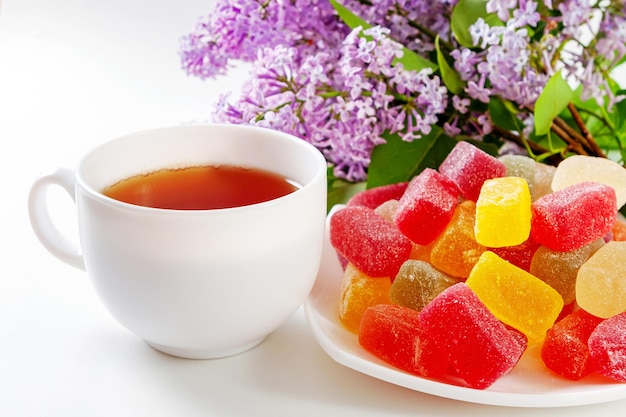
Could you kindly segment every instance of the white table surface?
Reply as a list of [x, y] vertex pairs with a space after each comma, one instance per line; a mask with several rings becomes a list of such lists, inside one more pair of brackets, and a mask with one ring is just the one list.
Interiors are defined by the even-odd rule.
[[[499, 416], [556, 416], [624, 415], [626, 400], [595, 405], [545, 410], [486, 406], [434, 397], [385, 383], [337, 364], [316, 344], [301, 310], [257, 348], [237, 356], [218, 360], [196, 361], [173, 358], [153, 350], [114, 321], [95, 296], [84, 273], [66, 265], [51, 256], [37, 241], [27, 219], [26, 198], [31, 181], [45, 168], [58, 165], [73, 166], [77, 159], [96, 144], [121, 134], [154, 127], [204, 120], [219, 92], [238, 88], [246, 68], [239, 68], [227, 82], [204, 82], [184, 75], [177, 57], [178, 41], [210, 7], [210, 0], [153, 1], [145, 0], [0, 0], [0, 394], [0, 416], [235, 416], [258, 415], [287, 416]], [[70, 199], [53, 194], [50, 199], [59, 205], [58, 223], [72, 234], [75, 230]]]

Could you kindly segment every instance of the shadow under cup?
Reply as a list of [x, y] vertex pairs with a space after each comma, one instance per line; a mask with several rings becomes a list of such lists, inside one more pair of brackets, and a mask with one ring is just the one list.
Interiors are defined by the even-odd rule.
[[[107, 143], [88, 154], [80, 163], [76, 172], [76, 197], [80, 239], [85, 267], [99, 296], [110, 312], [121, 324], [157, 349], [172, 355], [189, 358], [216, 358], [235, 354], [254, 347], [285, 321], [303, 302], [313, 286], [320, 263], [326, 210], [326, 163], [321, 154], [304, 141], [276, 131], [246, 126], [224, 125], [168, 127], [131, 135]], [[104, 188], [125, 178], [165, 168], [226, 164], [265, 169], [279, 174], [299, 184], [301, 188], [283, 197], [254, 205], [214, 210], [179, 210], [157, 209], [123, 203], [104, 196], [101, 192]]]

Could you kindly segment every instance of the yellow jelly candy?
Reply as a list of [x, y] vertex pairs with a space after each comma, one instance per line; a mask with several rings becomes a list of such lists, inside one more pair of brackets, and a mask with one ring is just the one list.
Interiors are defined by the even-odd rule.
[[346, 267], [342, 280], [340, 301], [339, 308], [339, 318], [341, 322], [346, 328], [352, 332], [357, 333], [359, 329], [362, 316], [364, 312], [368, 307], [379, 304], [391, 304], [390, 298], [391, 280], [387, 277], [370, 277], [359, 270], [350, 263]]
[[576, 299], [579, 306], [591, 314], [601, 318], [608, 318], [626, 311], [626, 268], [624, 268], [624, 259], [626, 259], [626, 242], [610, 241], [594, 253], [579, 269], [576, 280]]
[[527, 181], [519, 177], [503, 177], [486, 180], [482, 187], [476, 205], [475, 236], [478, 243], [488, 247], [496, 248], [520, 245], [529, 238], [531, 226], [531, 195]]
[[518, 267], [507, 262], [491, 251], [486, 251], [481, 256], [471, 272], [466, 283], [486, 306], [498, 319], [526, 335], [529, 343], [540, 343], [545, 337], [546, 333], [552, 326], [564, 306], [563, 300], [557, 291], [538, 278]]

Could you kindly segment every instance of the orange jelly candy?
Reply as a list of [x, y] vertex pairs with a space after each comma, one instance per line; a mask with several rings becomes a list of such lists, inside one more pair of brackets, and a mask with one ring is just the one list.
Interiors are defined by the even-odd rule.
[[372, 277], [367, 275], [356, 268], [353, 264], [349, 263], [345, 269], [341, 286], [341, 291], [339, 309], [339, 317], [342, 324], [349, 330], [354, 333], [358, 332], [363, 314], [368, 307], [380, 304], [391, 304], [390, 298], [391, 280], [389, 277]]
[[477, 242], [475, 236], [474, 231], [476, 204], [470, 200], [465, 200], [458, 205], [450, 222], [446, 228], [438, 238], [434, 241], [430, 254], [430, 262], [436, 268], [452, 276], [463, 278], [467, 278], [474, 265], [486, 248]]

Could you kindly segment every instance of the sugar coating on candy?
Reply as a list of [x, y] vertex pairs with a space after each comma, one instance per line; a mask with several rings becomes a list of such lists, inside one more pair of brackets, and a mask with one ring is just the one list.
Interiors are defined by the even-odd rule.
[[540, 245], [530, 237], [526, 241], [519, 245], [499, 248], [491, 248], [489, 249], [508, 262], [526, 271], [530, 271], [531, 263], [533, 257]]
[[556, 171], [556, 167], [539, 162], [535, 162], [535, 169], [534, 182], [531, 188], [532, 192], [532, 200], [534, 201], [552, 192], [552, 182], [554, 175]]
[[374, 209], [386, 201], [396, 199], [394, 200], [399, 200], [408, 186], [408, 182], [402, 182], [380, 186], [358, 192], [349, 199], [346, 204], [348, 206], [363, 206]]
[[397, 305], [389, 304], [380, 304], [367, 308], [363, 315], [359, 332], [358, 341], [364, 348], [379, 358], [398, 368], [417, 375], [429, 377], [438, 377], [443, 375], [448, 368], [448, 363], [443, 353], [436, 348], [421, 327], [418, 311]]
[[626, 313], [622, 313], [605, 320], [599, 324], [592, 333], [588, 341], [590, 353], [597, 368], [598, 372], [605, 376], [621, 382], [626, 382]]
[[524, 350], [523, 345], [484, 305], [465, 283], [458, 283], [448, 288], [439, 295], [419, 313], [420, 323], [438, 349], [445, 354], [453, 370], [472, 388], [485, 389], [511, 370], [519, 360]]
[[447, 288], [457, 283], [459, 281], [438, 270], [427, 262], [409, 259], [402, 265], [391, 286], [390, 294], [390, 298], [393, 303], [419, 311], [422, 309], [440, 293]]
[[394, 219], [396, 225], [402, 233], [415, 243], [425, 245], [437, 237], [450, 221], [458, 201], [458, 190], [454, 183], [433, 169], [427, 168], [417, 176], [412, 179], [398, 204]]
[[611, 241], [601, 247], [581, 266], [578, 272], [576, 282], [576, 299], [579, 306], [592, 314], [602, 318], [608, 318], [626, 311], [626, 269], [623, 264], [626, 257], [626, 242], [620, 241]]
[[358, 332], [363, 314], [368, 307], [379, 304], [390, 304], [389, 292], [391, 285], [391, 279], [382, 277], [373, 278], [360, 271], [351, 264], [348, 264], [343, 275], [340, 292], [339, 315], [340, 322], [350, 331], [354, 333]]
[[604, 236], [611, 231], [616, 218], [615, 201], [615, 193], [613, 188], [603, 184], [592, 182], [582, 182], [544, 196], [531, 204], [532, 213], [531, 228], [531, 235], [535, 241], [554, 250], [561, 251], [567, 251], [576, 249]]
[[548, 330], [554, 323], [564, 305], [563, 300], [557, 291], [535, 276], [505, 261], [491, 251], [486, 251], [481, 256], [466, 281], [467, 285], [499, 320], [520, 331], [528, 337], [529, 343], [538, 343], [543, 340]]
[[488, 247], [503, 247], [520, 245], [530, 237], [531, 217], [531, 195], [526, 178], [508, 176], [486, 180], [483, 185], [476, 203], [475, 236], [478, 243]]
[[615, 209], [618, 209], [626, 203], [626, 169], [616, 162], [607, 158], [582, 155], [574, 155], [563, 160], [557, 167], [552, 183], [552, 187], [553, 191], [561, 190], [577, 183], [591, 181], [605, 184], [613, 188], [616, 194]]
[[588, 340], [592, 332], [604, 320], [590, 314], [583, 309], [579, 309], [565, 317], [554, 325], [548, 332], [541, 350], [541, 357], [546, 366], [555, 373], [571, 380], [578, 380], [594, 371], [595, 367], [592, 360], [588, 345]]
[[334, 213], [330, 219], [330, 242], [339, 254], [355, 265], [357, 269], [372, 277], [388, 277], [395, 276], [401, 265], [410, 255], [412, 248], [411, 241], [406, 237], [393, 225], [377, 214], [373, 210], [363, 206], [348, 206]]
[[475, 202], [478, 198], [482, 186], [485, 180], [498, 177], [504, 177], [506, 174], [506, 166], [499, 160], [471, 144], [464, 141], [460, 141], [455, 146], [440, 165], [439, 172], [453, 181], [458, 187], [462, 196]]
[[381, 204], [374, 209], [375, 212], [386, 220], [390, 223], [395, 225], [393, 218], [397, 209], [398, 204], [398, 200], [392, 199]]
[[526, 350], [528, 346], [528, 338], [522, 333], [516, 329], [511, 327], [507, 325], [505, 325], [505, 327], [514, 339], [522, 349], [522, 350]]
[[477, 242], [474, 234], [475, 214], [476, 206], [474, 202], [470, 200], [465, 200], [458, 205], [455, 211], [452, 219], [446, 228], [441, 234], [433, 243], [430, 253], [430, 261], [434, 267], [452, 276], [463, 278], [467, 278], [474, 265], [486, 248]]
[[603, 239], [598, 239], [580, 248], [570, 251], [565, 252], [552, 250], [544, 246], [539, 247], [532, 258], [529, 272], [545, 282], [557, 291], [562, 297], [565, 304], [569, 304], [576, 300], [576, 281], [579, 268], [601, 247], [605, 244]]
[[532, 197], [535, 180], [536, 170], [536, 164], [535, 160], [527, 156], [522, 155], [506, 154], [508, 155], [503, 155], [498, 158], [506, 167], [506, 177], [517, 177], [524, 178], [527, 182]]

